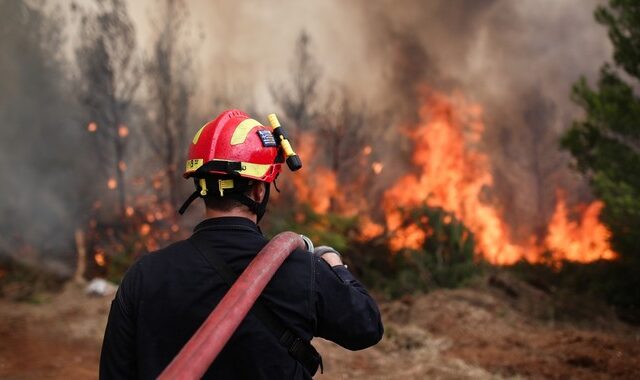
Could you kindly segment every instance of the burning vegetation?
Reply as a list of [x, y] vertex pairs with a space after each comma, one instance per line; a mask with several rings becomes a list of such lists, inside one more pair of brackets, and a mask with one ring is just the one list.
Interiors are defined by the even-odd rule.
[[[291, 177], [296, 201], [299, 205], [308, 205], [315, 214], [333, 213], [346, 218], [358, 217], [358, 241], [367, 241], [383, 237], [392, 253], [423, 248], [426, 238], [434, 233], [427, 215], [422, 215], [420, 220], [413, 220], [411, 211], [424, 206], [442, 210], [449, 214], [441, 221], [445, 224], [454, 223], [454, 219], [463, 224], [473, 236], [475, 256], [493, 264], [508, 265], [522, 260], [556, 266], [565, 261], [586, 263], [603, 259], [614, 259], [616, 255], [608, 244], [609, 231], [598, 219], [602, 204], [598, 201], [583, 205], [576, 205], [569, 211], [562, 189], [558, 189], [556, 206], [542, 236], [531, 236], [524, 241], [518, 241], [511, 236], [510, 228], [503, 215], [510, 211], [501, 208], [499, 199], [492, 198], [493, 178], [490, 159], [482, 150], [483, 133], [485, 128], [481, 106], [469, 103], [461, 94], [448, 95], [424, 88], [422, 92], [422, 105], [419, 111], [420, 122], [403, 130], [414, 146], [410, 166], [405, 174], [400, 174], [384, 191], [379, 202], [360, 195], [368, 194], [365, 183], [356, 176], [349, 181], [338, 181], [339, 173], [322, 164], [320, 153], [327, 148], [318, 148], [317, 139], [311, 131], [299, 136], [299, 153], [310, 168]], [[391, 166], [371, 159], [374, 150], [369, 144], [354, 150], [358, 169], [374, 183], [384, 167]], [[296, 215], [296, 223], [303, 224], [307, 221], [301, 212]], [[375, 204], [381, 204], [383, 213], [376, 219]]]
[[[402, 132], [394, 143], [403, 138], [410, 142], [411, 152], [407, 162], [401, 165], [386, 161], [372, 137], [381, 131], [384, 121], [370, 114], [346, 93], [326, 102], [329, 111], [321, 113], [313, 111], [321, 101], [311, 96], [316, 96], [317, 72], [308, 49], [309, 39], [303, 35], [297, 46], [298, 87], [292, 94], [275, 96], [293, 133], [292, 139], [305, 165], [305, 170], [285, 176], [282, 194], [274, 200], [276, 210], [267, 229], [292, 228], [307, 234], [317, 241], [327, 241], [342, 250], [349, 250], [352, 243], [372, 247], [391, 256], [419, 251], [424, 255], [437, 255], [438, 245], [447, 244], [452, 239], [464, 259], [470, 262], [484, 261], [498, 265], [510, 265], [520, 261], [545, 264], [557, 268], [564, 262], [587, 262], [616, 259], [616, 254], [608, 244], [610, 233], [598, 220], [602, 202], [568, 206], [563, 195], [566, 190], [558, 188], [555, 208], [542, 233], [523, 239], [515, 239], [505, 215], [511, 211], [503, 207], [495, 192], [491, 160], [483, 143], [485, 128], [482, 106], [468, 101], [462, 93], [447, 94], [423, 86], [419, 92], [418, 122], [393, 125]], [[165, 168], [150, 176], [135, 177], [126, 186], [129, 195], [121, 206], [124, 218], [112, 225], [97, 222], [97, 215], [89, 223], [98, 271], [106, 274], [109, 262], [114, 262], [119, 273], [140, 253], [152, 251], [186, 233], [175, 216], [173, 204], [178, 192], [168, 175], [176, 176], [176, 153], [172, 151]], [[176, 124], [170, 124], [158, 138], [175, 143]], [[120, 123], [114, 138], [122, 140], [130, 139], [129, 128]], [[108, 178], [107, 189], [120, 191], [118, 178]], [[124, 159], [115, 167], [123, 180], [127, 165]], [[99, 124], [93, 121], [85, 128], [92, 134], [99, 130]], [[95, 211], [102, 207], [102, 202], [95, 202]], [[447, 234], [437, 231], [448, 228]]]
[[417, 173], [406, 174], [398, 179], [395, 185], [385, 192], [383, 204], [386, 225], [391, 234], [389, 245], [394, 252], [405, 248], [418, 249], [430, 231], [417, 228], [413, 225], [403, 226], [406, 210], [425, 204], [432, 207], [438, 207], [450, 212], [476, 236], [476, 253], [493, 264], [512, 264], [520, 260], [555, 263], [565, 260], [580, 262], [589, 262], [601, 259], [611, 259], [616, 256], [608, 244], [609, 232], [598, 220], [602, 203], [595, 201], [588, 205], [575, 206], [579, 211], [570, 217], [563, 197], [559, 195], [554, 213], [548, 224], [545, 237], [531, 236], [528, 241], [518, 242], [512, 239], [508, 225], [501, 214], [510, 210], [500, 210], [498, 202], [489, 202], [487, 194], [491, 194], [493, 182], [489, 157], [480, 148], [485, 127], [482, 120], [482, 110], [479, 105], [470, 104], [459, 94], [448, 96], [431, 91], [425, 91], [424, 102], [420, 110], [421, 122], [415, 127], [409, 128], [407, 132], [414, 144], [412, 161]]

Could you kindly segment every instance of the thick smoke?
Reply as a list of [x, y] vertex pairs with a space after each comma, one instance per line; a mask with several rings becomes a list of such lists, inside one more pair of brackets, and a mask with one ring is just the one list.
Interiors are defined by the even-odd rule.
[[85, 224], [80, 211], [86, 208], [87, 198], [83, 184], [90, 181], [88, 151], [82, 132], [74, 122], [78, 109], [73, 100], [71, 89], [67, 81], [67, 74], [60, 63], [59, 49], [61, 45], [60, 20], [56, 15], [47, 15], [16, 0], [0, 1], [0, 84], [0, 177], [0, 257], [9, 255], [21, 261], [36, 262], [47, 256], [61, 258], [74, 255], [72, 242], [74, 229]]

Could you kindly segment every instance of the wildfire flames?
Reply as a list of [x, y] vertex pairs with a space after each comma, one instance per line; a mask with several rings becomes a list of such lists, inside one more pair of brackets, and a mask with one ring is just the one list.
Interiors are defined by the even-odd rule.
[[[147, 177], [135, 177], [128, 183], [131, 195], [123, 211], [124, 215], [119, 215], [120, 209], [103, 207], [103, 202], [98, 200], [93, 202], [92, 214], [86, 229], [87, 247], [93, 254], [92, 258], [99, 269], [108, 271], [111, 263], [116, 263], [116, 267], [123, 260], [123, 256], [133, 255], [134, 259], [138, 255], [156, 250], [172, 241], [188, 237], [189, 232], [181, 228], [177, 221], [175, 207], [163, 193], [156, 191], [166, 176], [165, 171], [159, 171]], [[106, 187], [111, 190], [117, 189], [119, 184], [115, 178], [108, 178]]]
[[[335, 173], [328, 169], [320, 166], [315, 168], [311, 175], [306, 174], [291, 176], [293, 184], [296, 191], [296, 198], [300, 201], [307, 202], [315, 212], [320, 214], [329, 211], [333, 197], [338, 191]], [[296, 145], [300, 157], [306, 162], [313, 162], [313, 154], [315, 143], [312, 135], [308, 134], [301, 134], [300, 139], [300, 143]]]
[[587, 262], [599, 259], [612, 259], [616, 256], [607, 243], [610, 233], [597, 219], [604, 204], [598, 200], [588, 205], [581, 214], [579, 222], [569, 220], [563, 194], [559, 193], [555, 211], [551, 220], [549, 232], [545, 240], [546, 245], [554, 255], [554, 259], [564, 258], [572, 261]]
[[608, 245], [609, 231], [597, 220], [603, 204], [594, 202], [584, 208], [576, 222], [569, 219], [564, 199], [559, 196], [554, 215], [551, 219], [546, 236], [541, 244], [536, 244], [533, 237], [526, 243], [516, 243], [510, 238], [508, 225], [502, 220], [499, 209], [482, 201], [482, 194], [491, 188], [493, 182], [488, 157], [476, 148], [484, 130], [482, 111], [478, 106], [469, 104], [460, 96], [446, 96], [439, 94], [429, 94], [420, 111], [422, 122], [408, 133], [415, 143], [412, 161], [419, 170], [419, 174], [409, 174], [401, 177], [393, 187], [386, 191], [383, 203], [387, 228], [394, 233], [390, 241], [391, 250], [397, 251], [403, 248], [418, 248], [429, 233], [413, 225], [403, 226], [404, 215], [401, 209], [426, 204], [433, 207], [440, 207], [452, 213], [474, 233], [477, 244], [477, 252], [494, 264], [510, 264], [522, 259], [538, 262], [543, 260], [543, 253], [550, 251], [555, 262], [563, 259], [582, 262], [614, 258], [615, 254]]
[[[617, 257], [608, 244], [609, 231], [597, 220], [603, 203], [596, 201], [590, 204], [577, 206], [576, 218], [571, 218], [563, 196], [558, 193], [555, 211], [547, 227], [546, 236], [537, 239], [533, 236], [524, 242], [514, 240], [499, 208], [485, 201], [483, 196], [491, 192], [493, 181], [489, 157], [479, 149], [485, 127], [482, 121], [482, 108], [469, 103], [460, 95], [448, 96], [429, 91], [419, 112], [422, 121], [406, 132], [414, 143], [412, 164], [418, 170], [400, 177], [383, 195], [384, 224], [376, 223], [362, 211], [370, 209], [371, 205], [352, 199], [346, 200], [345, 194], [360, 194], [361, 190], [348, 191], [354, 184], [337, 184], [336, 173], [316, 162], [313, 134], [305, 133], [299, 136], [298, 152], [304, 161], [314, 166], [291, 177], [298, 201], [310, 205], [315, 213], [337, 212], [347, 216], [359, 215], [360, 239], [364, 241], [383, 235], [388, 239], [390, 249], [395, 252], [405, 249], [419, 249], [431, 231], [414, 223], [406, 223], [410, 209], [424, 205], [441, 208], [455, 216], [474, 234], [477, 253], [493, 264], [511, 264], [523, 259], [533, 262], [545, 262], [554, 265], [564, 260], [588, 262], [600, 259], [612, 259]], [[366, 161], [372, 157], [373, 147], [366, 145], [361, 152], [364, 162], [370, 169], [369, 175], [379, 175], [385, 166], [379, 161]], [[425, 226], [428, 220], [422, 220], [420, 224]]]
[[[415, 170], [399, 178], [382, 195], [383, 223], [377, 223], [367, 211], [372, 209], [371, 201], [362, 196], [362, 190], [373, 183], [383, 171], [395, 170], [381, 161], [374, 160], [374, 148], [368, 145], [362, 149], [354, 162], [360, 166], [362, 175], [351, 183], [338, 183], [338, 174], [317, 161], [313, 132], [300, 132], [296, 146], [303, 161], [308, 164], [307, 169], [290, 177], [298, 204], [307, 204], [317, 215], [331, 212], [352, 217], [357, 215], [359, 222], [359, 240], [366, 241], [380, 237], [388, 240], [389, 248], [395, 252], [405, 249], [419, 249], [431, 232], [427, 226], [426, 216], [418, 223], [408, 223], [408, 211], [424, 205], [441, 208], [463, 223], [474, 236], [477, 253], [493, 264], [510, 264], [522, 259], [532, 262], [543, 262], [555, 265], [563, 260], [586, 262], [617, 257], [607, 242], [611, 233], [597, 220], [603, 204], [598, 201], [569, 210], [561, 191], [558, 192], [556, 206], [543, 237], [531, 237], [523, 242], [512, 238], [509, 227], [503, 218], [503, 210], [486, 200], [492, 189], [493, 181], [489, 157], [479, 149], [485, 127], [482, 121], [482, 108], [469, 103], [460, 95], [451, 96], [430, 92], [425, 97], [419, 113], [421, 122], [406, 131], [415, 145], [411, 162]], [[134, 188], [153, 190], [126, 208], [126, 215], [143, 241], [137, 249], [154, 250], [162, 242], [181, 232], [179, 225], [167, 217], [173, 213], [173, 206], [165, 202], [157, 207], [158, 197], [154, 192], [162, 187], [164, 172], [150, 178], [140, 178], [134, 181]], [[93, 258], [101, 267], [106, 264], [104, 252], [97, 252]], [[122, 124], [117, 131], [121, 138], [128, 136], [128, 128]], [[115, 178], [108, 178], [107, 187], [112, 190], [119, 186]], [[305, 222], [305, 215], [301, 212], [295, 215], [297, 222]], [[89, 123], [88, 131], [93, 133], [97, 128], [96, 123]], [[122, 160], [118, 165], [121, 171], [127, 170], [126, 164]], [[451, 217], [447, 216], [442, 222], [451, 223]], [[96, 202], [96, 209], [100, 209], [100, 203]]]

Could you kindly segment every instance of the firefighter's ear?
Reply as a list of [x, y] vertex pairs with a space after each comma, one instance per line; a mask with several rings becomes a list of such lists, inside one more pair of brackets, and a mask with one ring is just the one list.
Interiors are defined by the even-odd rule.
[[251, 197], [255, 202], [260, 203], [264, 199], [266, 191], [265, 183], [260, 181], [256, 181], [253, 185], [251, 191]]

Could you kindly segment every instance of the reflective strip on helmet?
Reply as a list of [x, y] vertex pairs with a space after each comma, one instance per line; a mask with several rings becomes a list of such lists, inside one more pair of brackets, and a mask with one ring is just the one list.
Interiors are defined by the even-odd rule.
[[186, 161], [186, 170], [187, 172], [194, 171], [200, 167], [204, 164], [204, 160], [202, 159], [191, 159]]
[[247, 119], [240, 122], [234, 131], [230, 143], [232, 145], [236, 145], [244, 143], [249, 133], [254, 127], [261, 126], [259, 122], [253, 119]]
[[[240, 170], [236, 170], [237, 173], [248, 176], [257, 178], [261, 178], [265, 176], [271, 167], [271, 164], [260, 164], [245, 162], [240, 162], [241, 168]], [[195, 171], [204, 165], [204, 159], [193, 159], [186, 162], [186, 172], [191, 173]], [[236, 162], [230, 160], [217, 160], [221, 161]]]
[[205, 124], [198, 130], [194, 137], [192, 141], [193, 144], [196, 144], [202, 132], [206, 126], [206, 124]]
[[245, 162], [241, 162], [242, 169], [239, 173], [250, 176], [260, 178], [266, 175], [266, 174], [272, 165], [270, 164], [258, 164]]

